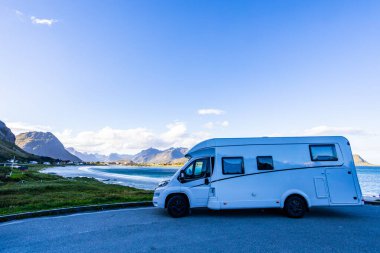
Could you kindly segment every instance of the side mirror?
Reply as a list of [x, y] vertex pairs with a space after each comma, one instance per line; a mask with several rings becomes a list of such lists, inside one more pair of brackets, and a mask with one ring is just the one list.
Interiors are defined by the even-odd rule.
[[205, 184], [208, 185], [210, 183], [208, 178], [205, 178]]
[[185, 174], [182, 170], [180, 173], [180, 180], [183, 181], [185, 177]]

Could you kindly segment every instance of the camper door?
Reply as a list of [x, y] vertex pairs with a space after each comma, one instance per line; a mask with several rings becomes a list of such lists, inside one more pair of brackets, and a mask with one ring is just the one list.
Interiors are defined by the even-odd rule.
[[181, 188], [183, 187], [185, 192], [188, 191], [190, 195], [192, 207], [207, 207], [210, 186], [209, 182], [210, 172], [210, 157], [205, 157], [207, 158], [202, 158], [196, 159], [187, 166], [183, 171], [183, 178], [181, 178], [181, 184], [182, 182]]

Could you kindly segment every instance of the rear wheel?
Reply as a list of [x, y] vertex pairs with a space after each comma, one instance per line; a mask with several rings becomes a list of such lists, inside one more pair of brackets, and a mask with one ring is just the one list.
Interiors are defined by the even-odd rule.
[[173, 195], [168, 201], [167, 207], [169, 215], [175, 218], [183, 217], [189, 214], [189, 210], [190, 210], [188, 202], [186, 198], [182, 195]]
[[300, 218], [304, 216], [307, 210], [307, 205], [305, 200], [303, 197], [296, 195], [292, 195], [294, 196], [290, 196], [286, 199], [284, 207], [284, 210], [287, 216], [293, 218]]

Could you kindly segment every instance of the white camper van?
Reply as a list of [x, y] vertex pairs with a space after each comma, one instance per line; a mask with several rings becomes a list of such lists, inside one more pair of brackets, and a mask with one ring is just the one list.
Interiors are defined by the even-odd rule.
[[188, 215], [191, 208], [204, 207], [215, 210], [228, 209], [259, 208], [282, 208], [289, 217], [302, 217], [310, 207], [321, 206], [363, 205], [362, 196], [357, 176], [349, 141], [343, 137], [297, 137], [265, 138], [226, 138], [206, 140], [193, 147], [186, 156], [190, 159], [170, 180], [161, 182], [154, 192], [153, 204], [161, 208], [167, 208], [170, 215], [174, 217], [182, 217]]

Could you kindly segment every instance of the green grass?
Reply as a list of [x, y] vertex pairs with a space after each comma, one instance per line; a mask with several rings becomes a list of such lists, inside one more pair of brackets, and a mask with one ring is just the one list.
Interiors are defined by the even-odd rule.
[[143, 201], [150, 201], [152, 198], [152, 191], [141, 190], [129, 187], [102, 183], [94, 179], [86, 178], [66, 178], [55, 175], [44, 174], [39, 172], [40, 167], [28, 169], [30, 170], [23, 172], [13, 168], [11, 177], [2, 177], [1, 172], [7, 168], [0, 168], [0, 215], [11, 214], [30, 211], [46, 210], [64, 207], [71, 207], [95, 204], [105, 204], [122, 202]]

